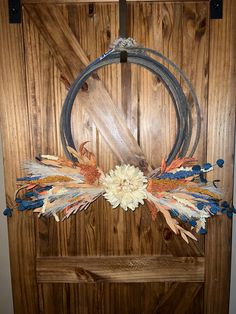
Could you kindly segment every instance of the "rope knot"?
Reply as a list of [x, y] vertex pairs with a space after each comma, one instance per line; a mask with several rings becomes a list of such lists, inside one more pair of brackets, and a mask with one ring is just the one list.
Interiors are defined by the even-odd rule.
[[118, 38], [111, 44], [110, 48], [116, 49], [117, 50], [122, 49], [139, 47], [136, 41], [132, 38], [131, 37], [127, 38], [120, 38], [122, 37]]

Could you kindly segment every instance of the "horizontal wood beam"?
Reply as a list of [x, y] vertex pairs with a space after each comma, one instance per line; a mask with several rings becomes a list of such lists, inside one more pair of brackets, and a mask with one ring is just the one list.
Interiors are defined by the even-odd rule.
[[[90, 3], [117, 3], [120, 1], [118, 0], [22, 0], [22, 3], [25, 4], [41, 3], [50, 4], [71, 4]], [[170, 2], [174, 3], [179, 2], [179, 3], [183, 2], [187, 3], [188, 2], [193, 2], [193, 0], [127, 0], [127, 2]], [[194, 1], [194, 3], [203, 2], [209, 2], [209, 0], [196, 0], [198, 1]]]
[[36, 260], [36, 274], [38, 283], [60, 283], [113, 282], [204, 282], [204, 257], [183, 257], [161, 256], [124, 256], [94, 257], [70, 257], [41, 257]]

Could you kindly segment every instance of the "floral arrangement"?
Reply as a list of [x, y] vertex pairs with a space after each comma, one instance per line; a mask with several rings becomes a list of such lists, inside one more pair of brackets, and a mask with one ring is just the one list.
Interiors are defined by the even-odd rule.
[[[177, 158], [168, 166], [164, 160], [160, 168], [152, 172], [149, 176], [145, 176], [140, 170], [132, 165], [122, 164], [106, 174], [97, 166], [95, 155], [85, 148], [86, 141], [80, 147], [78, 152], [71, 147], [67, 148], [74, 158], [74, 162], [60, 157], [48, 155], [40, 155], [35, 162], [26, 162], [24, 166], [27, 176], [17, 179], [20, 185], [15, 198], [19, 211], [30, 209], [42, 216], [54, 216], [56, 220], [60, 220], [58, 214], [63, 213], [62, 220], [79, 211], [86, 210], [92, 202], [102, 196], [115, 208], [120, 207], [125, 211], [130, 210], [134, 211], [139, 205], [146, 203], [150, 211], [152, 219], [156, 221], [158, 211], [163, 215], [168, 225], [175, 234], [180, 234], [185, 241], [189, 242], [188, 237], [197, 240], [192, 231], [206, 234], [206, 219], [219, 213], [226, 213], [230, 218], [236, 210], [227, 203], [222, 201], [219, 190], [214, 182], [209, 184], [205, 177], [206, 173], [213, 170], [215, 166], [223, 167], [224, 161], [221, 159], [217, 160], [215, 165], [207, 163], [202, 166], [196, 164], [195, 158]], [[189, 223], [191, 231], [187, 230], [185, 225], [179, 222]], [[26, 192], [19, 198], [19, 193], [23, 188]]]

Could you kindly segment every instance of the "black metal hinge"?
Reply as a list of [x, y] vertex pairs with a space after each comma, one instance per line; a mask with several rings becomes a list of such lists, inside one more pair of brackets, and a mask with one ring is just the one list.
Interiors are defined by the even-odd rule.
[[213, 19], [222, 19], [223, 17], [223, 0], [210, 0], [210, 18]]
[[9, 23], [13, 24], [17, 23], [21, 23], [22, 12], [21, 1], [22, 0], [8, 0], [9, 18]]

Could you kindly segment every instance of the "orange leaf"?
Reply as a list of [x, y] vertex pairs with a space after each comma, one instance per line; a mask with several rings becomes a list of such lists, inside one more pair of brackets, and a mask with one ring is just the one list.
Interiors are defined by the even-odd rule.
[[38, 185], [36, 184], [29, 184], [26, 188], [26, 190], [28, 190], [32, 189], [36, 186]]
[[151, 193], [157, 197], [159, 197], [158, 194], [160, 193], [169, 191], [174, 190], [180, 186], [182, 186], [184, 183], [181, 181], [166, 179], [150, 179], [148, 182], [147, 191]]
[[196, 159], [192, 157], [185, 157], [183, 158], [178, 158], [172, 161], [170, 165], [166, 167], [165, 173], [166, 172], [170, 172], [172, 170], [179, 168], [183, 166], [188, 166], [193, 165], [194, 162], [195, 164]]
[[165, 159], [162, 159], [161, 166], [161, 173], [165, 172], [167, 165]]
[[[81, 157], [86, 164], [89, 164], [93, 166], [96, 166], [96, 159], [94, 154], [85, 148], [85, 145], [90, 141], [85, 141], [87, 142], [83, 142], [80, 146], [79, 148], [79, 152], [81, 156]], [[86, 158], [83, 158], [84, 157]], [[86, 160], [87, 159], [89, 160]]]
[[99, 180], [100, 175], [101, 175], [96, 166], [90, 165], [79, 164], [80, 172], [85, 178], [85, 182], [91, 184], [93, 184], [98, 178]]

